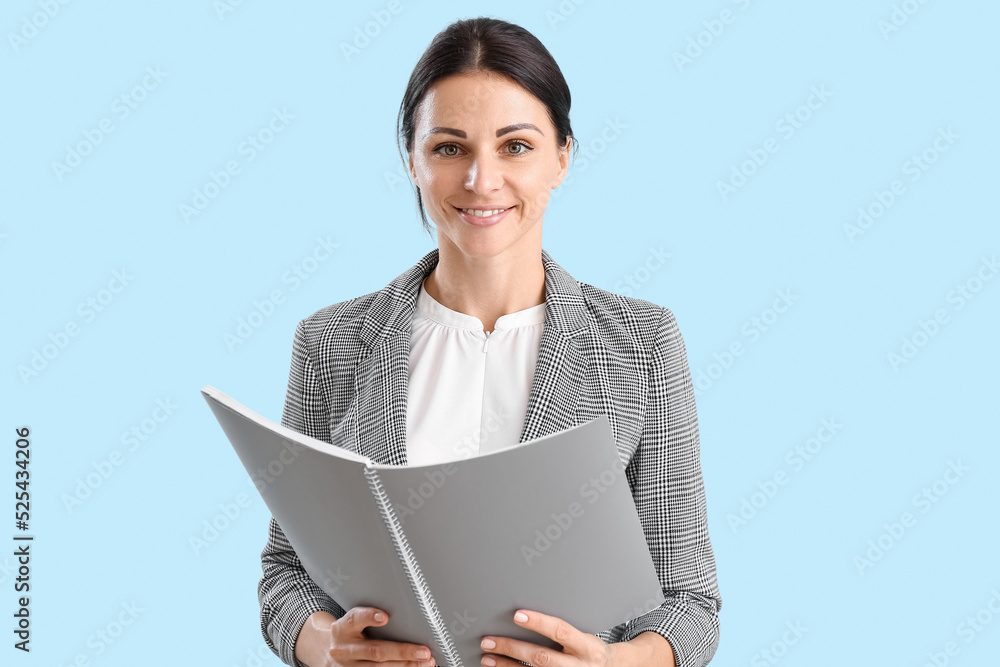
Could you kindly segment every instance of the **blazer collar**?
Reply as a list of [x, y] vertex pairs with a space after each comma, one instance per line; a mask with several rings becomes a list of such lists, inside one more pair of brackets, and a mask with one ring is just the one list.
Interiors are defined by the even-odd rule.
[[[357, 405], [357, 447], [359, 452], [382, 464], [406, 465], [406, 406], [412, 317], [422, 282], [438, 263], [439, 251], [435, 248], [408, 270], [401, 274], [375, 295], [362, 323], [360, 336], [366, 347], [355, 374]], [[571, 427], [588, 359], [583, 347], [587, 325], [586, 303], [578, 282], [542, 249], [541, 256], [545, 273], [545, 320], [524, 422], [519, 443]]]

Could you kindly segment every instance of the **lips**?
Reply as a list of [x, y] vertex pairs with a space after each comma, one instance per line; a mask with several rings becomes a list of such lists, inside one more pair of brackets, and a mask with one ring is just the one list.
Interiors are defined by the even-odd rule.
[[507, 213], [516, 206], [504, 207], [497, 206], [491, 207], [462, 208], [453, 206], [465, 221], [478, 226], [490, 226], [505, 218]]
[[507, 207], [497, 207], [485, 208], [481, 207], [473, 208], [466, 208], [454, 207], [457, 209], [470, 215], [474, 215], [477, 217], [488, 217], [499, 213], [514, 207], [511, 206]]

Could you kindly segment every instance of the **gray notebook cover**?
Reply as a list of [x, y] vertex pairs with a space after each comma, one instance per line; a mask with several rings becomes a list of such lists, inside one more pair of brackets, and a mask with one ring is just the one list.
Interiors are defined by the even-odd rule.
[[659, 607], [664, 598], [606, 415], [576, 427], [494, 452], [449, 463], [417, 466], [382, 466], [363, 456], [282, 427], [252, 411], [211, 386], [201, 391], [271, 512], [292, 545], [311, 579], [343, 607], [376, 606], [391, 614], [386, 627], [365, 629], [369, 638], [427, 644], [439, 665], [478, 665], [484, 652], [479, 645], [482, 635], [506, 636], [558, 649], [556, 642], [513, 623], [513, 613], [520, 607], [560, 617], [584, 632], [598, 633]]

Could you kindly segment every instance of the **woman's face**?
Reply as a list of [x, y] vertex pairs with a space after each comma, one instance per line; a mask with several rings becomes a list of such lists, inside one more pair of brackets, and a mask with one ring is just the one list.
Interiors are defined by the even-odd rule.
[[[552, 189], [561, 183], [567, 171], [569, 148], [557, 146], [556, 131], [543, 104], [519, 85], [495, 74], [477, 73], [450, 76], [433, 84], [415, 111], [413, 148], [409, 160], [410, 172], [421, 192], [424, 206], [437, 227], [439, 245], [450, 243], [469, 257], [493, 257], [522, 241], [540, 246], [542, 218]], [[481, 217], [469, 209], [487, 212], [502, 209], [500, 213]]]

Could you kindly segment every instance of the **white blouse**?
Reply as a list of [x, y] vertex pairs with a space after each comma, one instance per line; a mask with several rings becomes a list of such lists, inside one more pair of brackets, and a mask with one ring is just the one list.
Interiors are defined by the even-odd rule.
[[487, 334], [480, 319], [445, 307], [428, 294], [422, 284], [413, 316], [409, 368], [406, 453], [408, 465], [423, 465], [447, 462], [496, 451], [518, 444], [538, 354], [544, 321], [545, 303], [504, 315], [497, 319], [494, 330]]

